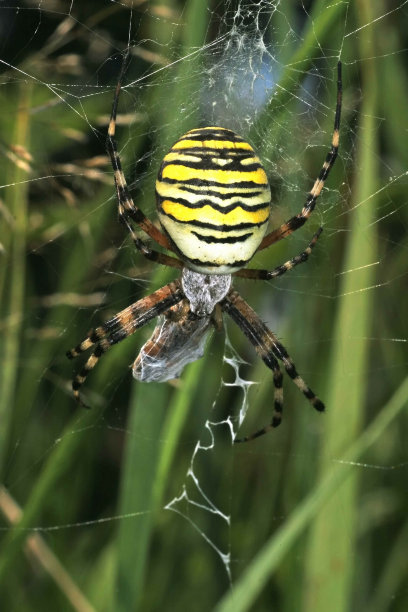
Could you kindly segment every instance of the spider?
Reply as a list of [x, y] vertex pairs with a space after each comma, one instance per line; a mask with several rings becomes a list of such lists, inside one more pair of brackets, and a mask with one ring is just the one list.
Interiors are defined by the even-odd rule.
[[[67, 352], [67, 357], [71, 359], [94, 347], [82, 370], [74, 378], [72, 384], [75, 399], [84, 406], [79, 391], [90, 372], [104, 353], [156, 317], [159, 321], [151, 337], [141, 350], [133, 365], [133, 377], [146, 381], [164, 381], [178, 376], [186, 363], [193, 361], [202, 355], [206, 338], [212, 329], [221, 327], [224, 313], [228, 314], [241, 329], [273, 375], [274, 391], [274, 408], [270, 423], [249, 436], [235, 440], [235, 444], [256, 438], [281, 424], [283, 399], [281, 362], [288, 375], [317, 411], [324, 411], [324, 405], [297, 372], [295, 365], [282, 344], [232, 286], [232, 277], [251, 279], [274, 279], [307, 260], [322, 231], [321, 226], [304, 251], [272, 270], [245, 269], [254, 254], [284, 238], [302, 226], [311, 214], [338, 153], [342, 92], [341, 63], [337, 64], [337, 101], [331, 147], [301, 211], [275, 230], [267, 233], [271, 201], [270, 189], [265, 170], [250, 144], [231, 130], [221, 127], [207, 127], [190, 130], [175, 143], [163, 160], [156, 183], [156, 200], [161, 229], [157, 228], [132, 201], [122, 168], [115, 137], [117, 109], [126, 63], [125, 58], [116, 88], [107, 136], [107, 150], [113, 167], [120, 219], [127, 228], [135, 246], [148, 260], [181, 269], [181, 277], [129, 306], [102, 325], [91, 331], [79, 345]], [[178, 256], [174, 257], [152, 249], [135, 233], [135, 224], [160, 246]]]

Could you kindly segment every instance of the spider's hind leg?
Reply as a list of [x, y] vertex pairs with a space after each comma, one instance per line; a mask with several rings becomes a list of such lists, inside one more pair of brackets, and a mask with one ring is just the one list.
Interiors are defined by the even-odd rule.
[[281, 360], [288, 375], [317, 411], [322, 412], [325, 408], [323, 403], [314, 393], [306, 383], [299, 375], [293, 362], [285, 349], [275, 336], [260, 319], [250, 306], [246, 303], [236, 291], [232, 290], [222, 302], [222, 308], [237, 324], [253, 345], [257, 353], [268, 367], [274, 372], [275, 396], [275, 413], [270, 424], [257, 432], [253, 435], [238, 441], [246, 441], [261, 435], [280, 424], [282, 409], [282, 396], [281, 392], [282, 378], [277, 359]]
[[182, 267], [182, 263], [175, 258], [156, 251], [148, 247], [143, 240], [137, 237], [134, 231], [133, 224], [138, 226], [159, 245], [170, 251], [174, 251], [173, 246], [163, 232], [154, 225], [141, 209], [136, 206], [131, 196], [123, 170], [116, 140], [116, 128], [117, 112], [123, 77], [127, 67], [129, 55], [127, 54], [123, 58], [122, 68], [116, 88], [107, 134], [106, 147], [114, 173], [114, 180], [117, 194], [119, 218], [124, 224], [128, 230], [137, 249], [147, 258], [158, 263], [178, 268]]
[[101, 326], [91, 331], [81, 343], [66, 353], [68, 359], [73, 359], [93, 346], [96, 347], [79, 373], [74, 378], [72, 384], [74, 396], [78, 403], [86, 406], [80, 397], [79, 390], [84, 383], [88, 375], [98, 362], [101, 356], [113, 346], [126, 338], [154, 318], [164, 313], [184, 298], [184, 294], [181, 288], [181, 281], [177, 279], [148, 296], [141, 299], [123, 310]]
[[74, 397], [78, 404], [86, 408], [90, 408], [82, 399], [80, 395], [79, 391], [85, 381], [91, 370], [95, 367], [99, 360], [102, 355], [110, 348], [110, 344], [105, 340], [105, 344], [97, 344], [95, 349], [90, 356], [81, 370], [74, 378], [72, 382], [72, 386]]
[[265, 426], [248, 436], [241, 438], [235, 438], [234, 443], [236, 444], [250, 441], [267, 433], [272, 429], [278, 427], [280, 424], [282, 419], [283, 401], [283, 377], [277, 361], [273, 356], [270, 356], [270, 363], [269, 367], [273, 370], [274, 396], [274, 410], [272, 418], [269, 424]]

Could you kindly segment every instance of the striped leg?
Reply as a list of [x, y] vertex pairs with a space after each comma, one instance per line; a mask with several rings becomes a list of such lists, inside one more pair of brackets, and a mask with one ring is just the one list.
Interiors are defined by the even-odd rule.
[[313, 237], [307, 248], [303, 252], [270, 271], [266, 270], [250, 269], [242, 269], [232, 275], [248, 279], [258, 279], [269, 280], [276, 277], [281, 276], [291, 269], [307, 260], [324, 228], [320, 227]]
[[152, 294], [138, 301], [117, 314], [103, 325], [89, 332], [88, 336], [77, 346], [66, 353], [68, 359], [73, 359], [93, 346], [96, 346], [82, 369], [74, 378], [72, 384], [75, 400], [87, 408], [80, 398], [79, 390], [85, 381], [89, 373], [96, 365], [101, 356], [113, 346], [135, 332], [139, 328], [166, 311], [184, 298], [180, 280], [177, 280], [163, 287]]
[[[294, 364], [286, 350], [273, 333], [266, 326], [252, 309], [236, 291], [232, 290], [222, 302], [222, 308], [237, 324], [253, 345], [257, 353], [268, 367], [274, 371], [275, 395], [275, 412], [270, 424], [244, 440], [260, 436], [279, 424], [282, 410], [282, 397], [279, 392], [281, 381], [276, 369], [276, 359], [281, 360], [289, 376], [317, 411], [324, 411], [324, 404], [316, 396], [297, 372]], [[278, 410], [276, 401], [278, 399]]]
[[250, 435], [242, 438], [235, 438], [234, 443], [236, 444], [250, 441], [269, 432], [270, 430], [279, 426], [282, 420], [283, 400], [283, 377], [278, 362], [271, 353], [268, 357], [268, 362], [264, 359], [265, 362], [268, 367], [273, 370], [274, 394], [274, 410], [271, 422]]
[[308, 196], [305, 204], [301, 212], [290, 219], [275, 230], [265, 236], [257, 250], [261, 250], [284, 238], [302, 226], [307, 220], [313, 211], [318, 197], [320, 194], [331, 169], [337, 157], [339, 144], [339, 132], [341, 112], [342, 96], [342, 85], [341, 62], [338, 62], [337, 69], [337, 101], [335, 114], [334, 129], [332, 139], [331, 148], [326, 158], [319, 175], [314, 184]]
[[182, 267], [181, 262], [175, 258], [160, 253], [149, 248], [141, 239], [137, 237], [132, 226], [132, 222], [136, 223], [145, 232], [162, 247], [172, 251], [173, 249], [169, 240], [144, 214], [140, 209], [136, 207], [130, 194], [122, 168], [115, 136], [117, 111], [122, 79], [126, 69], [128, 56], [126, 55], [123, 61], [120, 76], [116, 88], [106, 142], [106, 146], [112, 165], [114, 172], [114, 177], [118, 200], [119, 214], [120, 219], [125, 225], [130, 233], [136, 248], [147, 258], [156, 262], [173, 267]]

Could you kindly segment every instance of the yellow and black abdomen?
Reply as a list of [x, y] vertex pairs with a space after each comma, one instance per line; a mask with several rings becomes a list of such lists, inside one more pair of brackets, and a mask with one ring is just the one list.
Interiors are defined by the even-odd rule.
[[270, 210], [270, 189], [265, 171], [251, 146], [231, 130], [218, 127], [206, 127], [189, 131], [176, 142], [162, 162], [156, 183], [156, 196], [160, 222], [187, 265], [198, 272], [208, 274], [228, 274], [245, 266], [254, 254], [266, 233]]

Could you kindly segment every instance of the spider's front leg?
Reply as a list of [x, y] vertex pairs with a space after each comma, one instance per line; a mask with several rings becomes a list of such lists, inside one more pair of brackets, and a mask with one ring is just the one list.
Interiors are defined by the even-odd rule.
[[274, 372], [275, 395], [275, 411], [270, 424], [250, 436], [236, 441], [237, 442], [250, 440], [263, 434], [280, 424], [282, 408], [282, 379], [277, 361], [278, 358], [282, 362], [287, 373], [317, 411], [322, 412], [325, 408], [322, 402], [299, 375], [293, 362], [286, 350], [273, 333], [260, 319], [254, 311], [235, 290], [231, 290], [221, 304], [223, 311], [230, 315], [253, 345], [257, 353], [268, 367]]
[[107, 135], [106, 144], [107, 151], [110, 158], [114, 174], [114, 180], [117, 192], [119, 217], [129, 232], [136, 248], [148, 259], [155, 262], [172, 267], [182, 268], [182, 262], [175, 258], [150, 248], [142, 239], [137, 236], [132, 225], [136, 224], [158, 244], [170, 251], [174, 251], [170, 241], [161, 230], [157, 228], [135, 204], [131, 196], [123, 170], [116, 140], [116, 122], [119, 97], [122, 86], [122, 82], [127, 66], [129, 54], [126, 54], [123, 60], [122, 67], [115, 93]]
[[101, 326], [91, 331], [81, 343], [66, 353], [68, 359], [73, 359], [93, 346], [95, 348], [82, 369], [74, 378], [72, 384], [74, 396], [78, 403], [86, 406], [81, 399], [79, 391], [91, 370], [95, 367], [101, 356], [115, 344], [123, 340], [150, 321], [165, 312], [184, 298], [180, 280], [176, 280], [163, 287], [152, 294], [136, 302], [120, 312]]
[[334, 126], [332, 138], [331, 147], [322, 166], [321, 170], [310, 191], [301, 212], [291, 218], [279, 227], [268, 234], [263, 239], [258, 250], [266, 248], [284, 238], [303, 226], [310, 216], [315, 208], [316, 202], [323, 189], [326, 180], [336, 160], [338, 154], [340, 135], [340, 125], [342, 101], [342, 65], [340, 60], [337, 65], [337, 99], [335, 113]]

